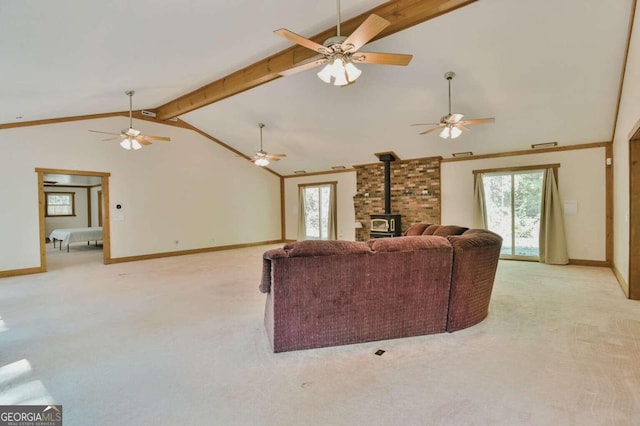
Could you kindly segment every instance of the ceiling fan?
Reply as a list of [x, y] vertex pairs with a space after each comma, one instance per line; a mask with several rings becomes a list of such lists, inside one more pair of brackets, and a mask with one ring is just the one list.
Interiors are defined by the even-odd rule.
[[412, 59], [412, 55], [406, 54], [384, 53], [360, 52], [359, 49], [372, 39], [391, 23], [376, 14], [370, 15], [349, 37], [341, 36], [340, 0], [337, 0], [338, 17], [337, 22], [337, 35], [326, 39], [322, 45], [283, 28], [279, 29], [274, 32], [292, 42], [321, 54], [279, 73], [286, 76], [321, 65], [327, 64], [317, 75], [324, 83], [332, 83], [337, 86], [344, 86], [354, 83], [362, 72], [353, 63], [368, 64], [401, 65], [406, 67]]
[[125, 149], [130, 150], [137, 150], [143, 147], [141, 145], [150, 145], [152, 141], [171, 141], [169, 137], [145, 135], [142, 135], [140, 131], [133, 128], [132, 121], [132, 97], [136, 92], [133, 90], [124, 91], [129, 98], [129, 129], [123, 129], [120, 134], [116, 133], [91, 130], [88, 131], [92, 132], [114, 135], [118, 136], [109, 138], [102, 140], [107, 141], [121, 139], [120, 145]]
[[284, 157], [286, 157], [286, 154], [269, 154], [263, 150], [263, 140], [262, 135], [263, 131], [262, 130], [266, 125], [262, 123], [258, 123], [260, 130], [260, 149], [251, 160], [255, 164], [262, 167], [267, 166], [271, 162], [278, 161]]
[[442, 129], [439, 136], [445, 139], [449, 138], [453, 139], [459, 137], [463, 130], [468, 130], [465, 126], [487, 123], [494, 122], [496, 118], [488, 118], [476, 119], [462, 120], [464, 114], [452, 114], [451, 109], [451, 80], [455, 77], [455, 73], [452, 71], [447, 71], [444, 76], [449, 85], [449, 113], [441, 118], [439, 123], [429, 123], [413, 124], [413, 126], [422, 126], [424, 125], [437, 126], [420, 133], [420, 135], [427, 134]]

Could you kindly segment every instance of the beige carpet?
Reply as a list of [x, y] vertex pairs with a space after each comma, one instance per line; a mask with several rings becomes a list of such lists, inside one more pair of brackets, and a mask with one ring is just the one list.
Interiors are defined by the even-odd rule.
[[[71, 253], [48, 251], [49, 273], [0, 280], [0, 404], [53, 402], [64, 405], [65, 425], [519, 425], [640, 425], [640, 302], [625, 300], [611, 272], [605, 268], [551, 266], [522, 262], [501, 262], [488, 319], [477, 326], [455, 333], [278, 354], [271, 353], [262, 323], [265, 296], [258, 291], [262, 252], [271, 246], [104, 266], [100, 249], [72, 246]], [[373, 355], [377, 349], [387, 350], [382, 356]]]

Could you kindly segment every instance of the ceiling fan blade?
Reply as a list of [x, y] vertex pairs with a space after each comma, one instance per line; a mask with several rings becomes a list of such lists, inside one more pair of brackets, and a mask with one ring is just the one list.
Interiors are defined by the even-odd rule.
[[271, 158], [281, 158], [286, 157], [286, 154], [269, 154], [268, 157]]
[[447, 123], [454, 124], [458, 122], [462, 119], [464, 115], [462, 114], [451, 114], [451, 116], [447, 119]]
[[423, 135], [439, 130], [440, 130], [441, 127], [434, 127], [434, 128], [424, 131], [418, 134]]
[[274, 33], [283, 37], [292, 42], [317, 52], [323, 54], [328, 52], [326, 47], [320, 44], [299, 35], [286, 29], [282, 28], [274, 31]]
[[469, 129], [465, 127], [463, 123], [466, 123], [464, 122], [460, 122], [453, 125], [463, 131], [469, 131]]
[[151, 145], [152, 143], [148, 140], [145, 139], [141, 137], [134, 138], [142, 145]]
[[422, 126], [427, 125], [438, 126], [441, 124], [439, 123], [421, 123], [417, 124], [411, 124], [411, 126]]
[[101, 131], [89, 130], [90, 132], [99, 133], [105, 134], [116, 135], [120, 136], [122, 134], [118, 133], [108, 132]]
[[407, 54], [384, 53], [364, 52], [358, 52], [351, 57], [353, 61], [358, 63], [373, 64], [396, 65], [407, 66], [412, 59], [413, 55]]
[[495, 122], [495, 118], [484, 118], [482, 119], [473, 119], [462, 121], [463, 124], [468, 125], [473, 125], [478, 124]]
[[315, 57], [310, 59], [299, 63], [291, 68], [285, 70], [280, 72], [279, 75], [283, 76], [287, 76], [292, 75], [296, 73], [310, 69], [328, 62], [328, 59], [320, 56]]
[[143, 139], [157, 141], [170, 141], [172, 140], [168, 137], [159, 136], [145, 135], [141, 135], [136, 138], [141, 139]]
[[115, 136], [117, 137], [105, 138], [107, 139], [102, 139], [102, 141], [109, 141], [118, 139], [122, 139], [124, 137], [120, 136]]
[[[390, 22], [378, 15], [372, 14], [342, 43], [343, 49], [351, 52], [355, 52], [363, 46], [378, 34], [385, 28], [390, 25]], [[348, 45], [354, 46], [352, 48]]]

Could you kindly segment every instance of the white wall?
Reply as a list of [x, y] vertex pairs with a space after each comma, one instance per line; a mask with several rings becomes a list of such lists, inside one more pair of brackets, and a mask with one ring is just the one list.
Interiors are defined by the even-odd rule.
[[592, 148], [590, 149], [566, 151], [453, 162], [445, 162], [441, 164], [442, 224], [454, 224], [471, 227], [473, 219], [473, 170], [561, 163], [558, 172], [558, 186], [562, 200], [575, 200], [578, 204], [577, 215], [565, 216], [565, 227], [567, 235], [568, 253], [570, 259], [577, 259], [602, 261], [606, 260], [606, 213], [605, 148]]
[[99, 226], [99, 213], [98, 209], [99, 205], [98, 200], [98, 192], [102, 190], [102, 186], [97, 186], [99, 187], [94, 187], [90, 188], [91, 206], [91, 227], [95, 227]]
[[620, 273], [628, 286], [629, 277], [629, 134], [640, 118], [640, 5], [636, 10], [634, 21], [634, 25], [627, 63], [618, 118], [616, 126], [616, 133], [614, 137], [614, 255], [614, 266]]
[[285, 178], [285, 210], [286, 238], [292, 240], [297, 240], [298, 208], [298, 184], [305, 184], [337, 181], [337, 211], [338, 239], [355, 241], [355, 214], [353, 200], [353, 196], [357, 193], [356, 184], [356, 174], [354, 170], [353, 172], [333, 173], [323, 175], [307, 176]]
[[53, 217], [45, 217], [45, 236], [49, 236], [52, 230], [62, 228], [73, 228], [88, 227], [88, 210], [87, 189], [85, 188], [67, 187], [55, 186], [57, 187], [45, 187], [45, 192], [70, 192], [74, 193], [75, 207], [75, 216]]
[[[100, 119], [0, 130], [0, 173], [4, 185], [0, 186], [0, 198], [12, 208], [0, 208], [0, 233], [3, 239], [0, 248], [0, 271], [35, 267], [39, 266], [39, 244], [37, 168], [110, 172], [111, 258], [274, 240], [280, 240], [280, 178], [259, 168], [193, 131], [144, 121], [135, 121], [136, 127], [146, 133], [172, 137], [172, 142], [157, 142], [138, 151], [124, 151], [116, 141], [102, 142], [100, 135], [89, 133], [88, 129], [117, 131], [126, 125], [126, 117]], [[122, 204], [122, 210], [115, 210], [115, 204]]]

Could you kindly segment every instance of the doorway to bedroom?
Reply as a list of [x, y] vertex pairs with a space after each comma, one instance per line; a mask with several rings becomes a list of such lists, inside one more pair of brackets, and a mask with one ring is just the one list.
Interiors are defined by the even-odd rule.
[[109, 197], [109, 173], [86, 171], [37, 168], [38, 188], [41, 268], [45, 270], [58, 269], [83, 263], [98, 262], [105, 264], [110, 263], [110, 239], [108, 203]]

